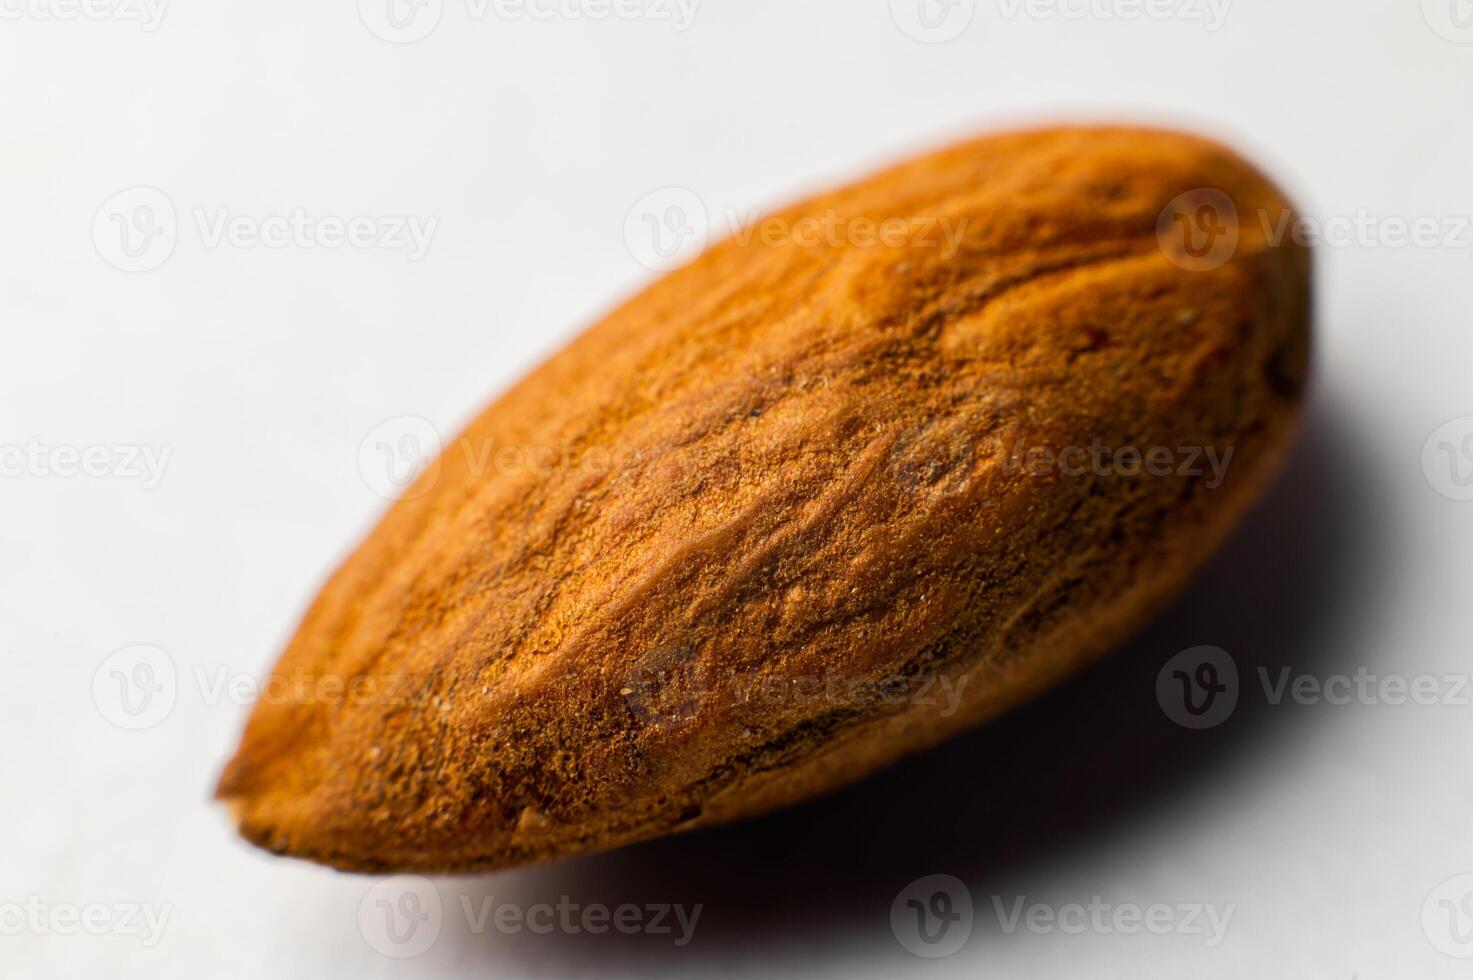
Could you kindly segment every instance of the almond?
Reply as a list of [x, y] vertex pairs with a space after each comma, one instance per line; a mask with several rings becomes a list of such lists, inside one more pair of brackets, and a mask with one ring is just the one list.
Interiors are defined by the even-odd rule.
[[1307, 371], [1309, 261], [1304, 249], [1266, 238], [1290, 206], [1265, 178], [1220, 145], [1172, 132], [1065, 128], [998, 134], [926, 156], [774, 214], [649, 286], [501, 396], [432, 465], [321, 590], [280, 661], [277, 674], [330, 680], [342, 696], [262, 700], [218, 786], [246, 838], [266, 848], [348, 869], [446, 871], [498, 868], [599, 849], [759, 814], [847, 783], [1015, 705], [1111, 647], [1184, 583], [1270, 478], [1291, 436]]

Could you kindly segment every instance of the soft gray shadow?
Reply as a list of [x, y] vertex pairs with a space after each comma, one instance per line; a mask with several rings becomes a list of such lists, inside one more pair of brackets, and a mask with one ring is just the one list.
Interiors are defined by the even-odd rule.
[[1337, 672], [1337, 655], [1385, 561], [1374, 476], [1331, 398], [1316, 398], [1284, 476], [1178, 602], [1125, 647], [1032, 705], [836, 794], [756, 821], [659, 841], [552, 866], [453, 882], [449, 889], [477, 901], [485, 894], [519, 902], [640, 903], [704, 904], [693, 942], [677, 950], [668, 936], [455, 934], [458, 958], [489, 976], [510, 969], [561, 975], [741, 972], [778, 954], [789, 963], [852, 940], [858, 956], [886, 926], [892, 897], [910, 880], [936, 871], [954, 874], [976, 887], [1030, 861], [1091, 844], [1221, 772], [1228, 757], [1262, 749], [1284, 726], [1304, 723], [1307, 713], [1267, 709], [1265, 698], [1245, 696], [1228, 723], [1210, 731], [1187, 731], [1170, 722], [1156, 701], [1155, 679], [1166, 658], [1203, 643], [1224, 647], [1235, 657], [1246, 688], [1258, 668]]

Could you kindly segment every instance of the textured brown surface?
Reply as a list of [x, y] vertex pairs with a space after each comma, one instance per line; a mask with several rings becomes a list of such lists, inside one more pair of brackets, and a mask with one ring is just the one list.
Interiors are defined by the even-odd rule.
[[[754, 814], [835, 787], [1005, 709], [1110, 647], [1177, 589], [1261, 488], [1289, 439], [1306, 373], [1309, 258], [1296, 246], [1267, 247], [1257, 214], [1288, 208], [1275, 188], [1216, 144], [1167, 132], [1060, 128], [993, 136], [935, 153], [778, 214], [778, 229], [804, 215], [945, 220], [965, 230], [955, 255], [921, 237], [900, 245], [820, 244], [726, 242], [626, 303], [496, 401], [330, 579], [283, 656], [278, 674], [314, 679], [327, 694], [262, 701], [219, 785], [245, 836], [264, 847], [354, 870], [495, 868], [596, 849]], [[1083, 473], [1023, 465], [1027, 449], [1093, 445], [1232, 449], [1226, 478]], [[1158, 244], [1158, 216], [1178, 194], [1204, 187], [1223, 190], [1243, 217], [1237, 251], [1219, 268], [1184, 268]], [[943, 691], [963, 691], [950, 713]]]

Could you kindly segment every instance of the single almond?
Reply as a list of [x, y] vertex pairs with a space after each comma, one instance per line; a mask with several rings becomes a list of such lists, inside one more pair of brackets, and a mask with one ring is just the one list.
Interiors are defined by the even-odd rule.
[[1183, 584], [1269, 479], [1291, 436], [1308, 365], [1309, 260], [1303, 248], [1269, 236], [1292, 212], [1280, 192], [1234, 154], [1200, 138], [1153, 130], [1064, 128], [994, 135], [931, 154], [762, 219], [628, 301], [494, 402], [417, 481], [317, 596], [276, 670], [313, 694], [261, 700], [218, 787], [246, 837], [265, 848], [353, 870], [452, 871], [503, 867], [595, 850], [758, 814], [842, 785], [1005, 710], [1110, 648]]

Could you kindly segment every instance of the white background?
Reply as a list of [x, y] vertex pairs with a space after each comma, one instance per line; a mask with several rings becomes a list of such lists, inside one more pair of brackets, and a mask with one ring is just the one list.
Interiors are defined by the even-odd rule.
[[[1432, 248], [1368, 240], [1318, 250], [1316, 386], [1305, 434], [1284, 481], [1179, 605], [1118, 655], [1020, 714], [833, 798], [756, 823], [539, 869], [435, 882], [444, 907], [437, 941], [415, 959], [380, 956], [358, 922], [372, 880], [272, 858], [241, 843], [208, 796], [247, 712], [215, 683], [265, 673], [317, 585], [385, 506], [359, 445], [383, 421], [413, 415], [449, 432], [547, 352], [651, 276], [624, 232], [631, 209], [654, 190], [681, 186], [703, 200], [713, 224], [987, 127], [1046, 118], [1172, 122], [1232, 141], [1274, 174], [1313, 217], [1444, 221], [1451, 237], [1473, 212], [1473, 34], [1463, 0], [1232, 0], [1216, 30], [1206, 3], [1156, 6], [1171, 17], [1132, 16], [1131, 0], [1013, 8], [1009, 0], [958, 0], [939, 37], [919, 31], [912, 0], [701, 0], [691, 21], [533, 17], [446, 0], [431, 33], [409, 45], [378, 38], [387, 1], [168, 3], [159, 23], [140, 23], [137, 8], [0, 1], [0, 448], [105, 449], [106, 475], [69, 475], [28, 459], [0, 476], [0, 973], [7, 977], [834, 976], [1324, 978], [1468, 977], [1473, 962], [1449, 956], [1469, 918], [1453, 876], [1473, 872], [1473, 705], [1269, 704], [1257, 672], [1405, 677], [1469, 672], [1472, 503], [1451, 499], [1450, 459], [1422, 449], [1439, 425], [1472, 415], [1473, 231]], [[474, 932], [459, 901], [703, 904], [694, 938]], [[438, 219], [426, 255], [379, 247], [212, 245], [200, 228], [228, 214], [254, 221], [299, 210], [307, 216]], [[1209, 904], [1234, 911], [1220, 945], [1200, 935], [1006, 930], [994, 909], [1026, 903]], [[1153, 689], [1165, 660], [1200, 643], [1228, 649], [1242, 673], [1239, 709], [1218, 729], [1188, 732], [1165, 719]], [[915, 958], [891, 932], [890, 903], [909, 882], [936, 873], [964, 881], [976, 909], [969, 939], [948, 959]], [[166, 717], [130, 732], [92, 681], [112, 653], [140, 643], [163, 650], [178, 685]], [[147, 271], [121, 272], [112, 198], [136, 186], [164, 193], [178, 234], [173, 251]], [[168, 910], [162, 936], [57, 934], [57, 908], [98, 903]], [[124, 463], [130, 446], [170, 453], [158, 485]], [[4, 911], [44, 905], [40, 926]]]

